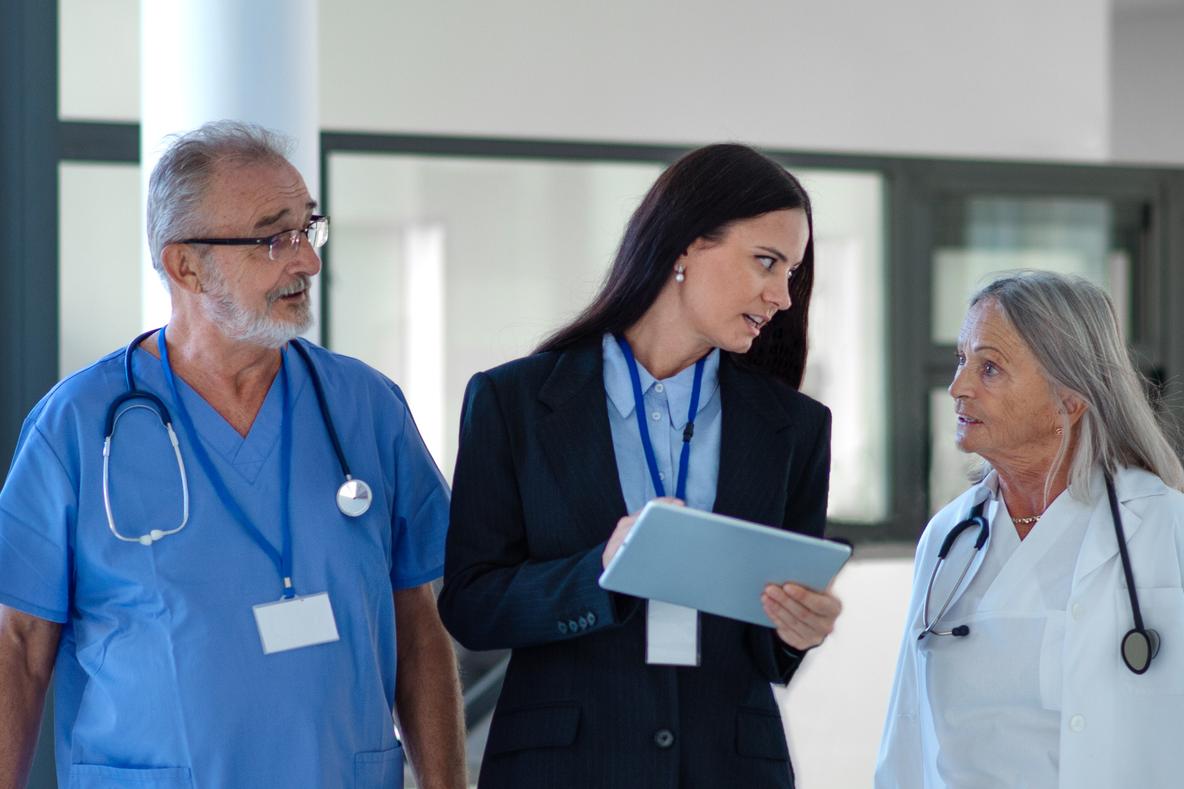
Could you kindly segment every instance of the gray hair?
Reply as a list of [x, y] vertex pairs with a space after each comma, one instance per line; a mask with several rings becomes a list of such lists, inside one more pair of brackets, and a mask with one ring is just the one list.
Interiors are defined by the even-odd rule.
[[199, 209], [216, 166], [222, 162], [240, 165], [285, 162], [292, 143], [286, 138], [257, 125], [229, 120], [208, 122], [195, 130], [174, 136], [152, 171], [149, 181], [147, 203], [147, 233], [152, 265], [168, 287], [168, 281], [163, 269], [161, 254], [165, 246], [181, 239], [199, 236], [205, 231]]
[[1076, 450], [1068, 457], [1072, 431], [1067, 414], [1062, 414], [1063, 439], [1047, 482], [1068, 460], [1070, 490], [1077, 499], [1090, 500], [1090, 479], [1095, 467], [1114, 472], [1119, 466], [1137, 467], [1155, 474], [1169, 487], [1184, 491], [1184, 468], [1165, 433], [1165, 428], [1149, 403], [1145, 381], [1136, 370], [1124, 344], [1113, 304], [1105, 292], [1082, 278], [1039, 271], [1025, 271], [1007, 275], [981, 288], [970, 300], [971, 307], [985, 300], [994, 302], [1034, 354], [1054, 392], [1062, 396], [1070, 393], [1080, 398], [1087, 406], [1078, 423]]

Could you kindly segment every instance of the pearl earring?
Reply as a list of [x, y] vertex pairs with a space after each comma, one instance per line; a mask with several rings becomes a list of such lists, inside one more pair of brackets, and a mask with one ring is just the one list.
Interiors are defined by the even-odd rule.
[[682, 265], [675, 266], [675, 276], [674, 278], [676, 282], [681, 283], [685, 281], [685, 269]]

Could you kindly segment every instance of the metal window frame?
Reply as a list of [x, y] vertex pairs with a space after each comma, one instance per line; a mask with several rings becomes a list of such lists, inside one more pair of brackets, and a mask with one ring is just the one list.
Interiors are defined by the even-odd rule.
[[[831, 531], [860, 545], [914, 543], [928, 519], [929, 435], [929, 389], [947, 378], [949, 349], [934, 345], [930, 339], [931, 293], [929, 278], [934, 239], [933, 206], [945, 194], [1049, 195], [1139, 199], [1152, 207], [1152, 259], [1146, 262], [1148, 278], [1134, 295], [1136, 311], [1141, 307], [1149, 313], [1137, 353], [1172, 373], [1184, 370], [1184, 319], [1171, 312], [1171, 294], [1184, 294], [1184, 272], [1174, 272], [1168, 262], [1184, 253], [1184, 224], [1177, 219], [1184, 208], [1184, 170], [1164, 168], [817, 153], [773, 149], [765, 152], [788, 167], [877, 172], [884, 180], [885, 329], [885, 352], [888, 356], [886, 392], [890, 392], [888, 461], [890, 517], [877, 524], [831, 522]], [[323, 131], [321, 137], [321, 176], [327, 202], [332, 155], [350, 153], [535, 160], [669, 163], [693, 146]], [[328, 338], [330, 311], [326, 288], [322, 289], [323, 330]], [[1170, 398], [1179, 383], [1169, 377], [1167, 394]], [[323, 270], [330, 281], [332, 266], [326, 258]]]
[[[887, 354], [888, 436], [889, 518], [873, 524], [832, 521], [830, 530], [860, 545], [914, 543], [928, 519], [929, 389], [946, 381], [950, 349], [930, 342], [931, 291], [929, 279], [935, 232], [933, 206], [949, 195], [1074, 196], [1139, 200], [1151, 207], [1150, 260], [1146, 261], [1146, 276], [1132, 296], [1142, 332], [1135, 353], [1166, 372], [1165, 397], [1171, 402], [1180, 397], [1184, 367], [1184, 313], [1172, 307], [1184, 294], [1184, 267], [1171, 261], [1184, 261], [1184, 168], [1174, 168], [820, 153], [775, 149], [765, 152], [788, 167], [874, 172], [882, 176], [884, 187], [885, 335], [883, 348], [871, 350]], [[347, 153], [581, 162], [623, 162], [667, 164], [694, 146], [587, 141], [396, 134], [324, 130], [320, 139], [320, 169], [324, 211], [331, 213], [329, 185], [333, 155]], [[136, 163], [139, 159], [139, 124], [65, 121], [58, 123], [62, 160]], [[325, 344], [331, 344], [328, 287], [332, 279], [331, 250], [323, 249], [322, 328]], [[1175, 426], [1184, 436], [1184, 417], [1175, 417]]]

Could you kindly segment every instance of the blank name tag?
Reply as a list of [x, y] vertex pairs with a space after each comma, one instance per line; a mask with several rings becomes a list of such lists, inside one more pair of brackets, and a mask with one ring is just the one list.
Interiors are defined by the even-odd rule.
[[265, 655], [340, 640], [328, 594], [324, 592], [317, 594], [255, 605], [253, 609]]
[[694, 666], [699, 665], [699, 615], [696, 609], [654, 600], [647, 600], [647, 649], [646, 660], [648, 664]]

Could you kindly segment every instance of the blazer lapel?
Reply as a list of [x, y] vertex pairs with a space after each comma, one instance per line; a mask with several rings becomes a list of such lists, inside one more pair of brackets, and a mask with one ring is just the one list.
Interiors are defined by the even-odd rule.
[[557, 488], [568, 496], [565, 506], [571, 521], [583, 536], [588, 547], [602, 542], [610, 536], [619, 518], [627, 514], [619, 479], [608, 416], [600, 344], [588, 342], [564, 351], [537, 395], [546, 412], [539, 424], [539, 439], [557, 483]]
[[792, 428], [792, 419], [767, 381], [758, 375], [738, 368], [728, 354], [722, 354], [719, 371], [722, 414], [720, 460], [716, 500], [712, 511], [734, 517], [781, 527], [788, 484], [787, 474], [793, 450], [793, 443], [783, 432]]

